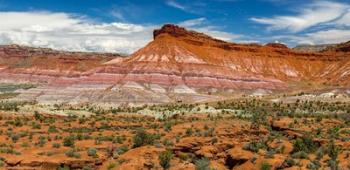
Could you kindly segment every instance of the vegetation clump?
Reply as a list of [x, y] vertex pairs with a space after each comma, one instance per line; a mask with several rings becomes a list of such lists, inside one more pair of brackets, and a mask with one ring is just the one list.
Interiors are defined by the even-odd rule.
[[147, 132], [144, 130], [138, 130], [135, 135], [134, 134], [133, 141], [134, 145], [133, 146], [134, 148], [146, 145], [152, 145], [156, 139], [158, 139], [160, 138], [156, 136], [158, 135], [152, 134], [151, 134]]
[[170, 168], [170, 162], [173, 157], [173, 153], [171, 151], [167, 150], [168, 151], [161, 152], [159, 156], [160, 165], [164, 168], [162, 169], [166, 169]]

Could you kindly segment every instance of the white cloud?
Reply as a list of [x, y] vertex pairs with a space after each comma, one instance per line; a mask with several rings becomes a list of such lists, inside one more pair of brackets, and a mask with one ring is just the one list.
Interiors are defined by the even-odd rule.
[[348, 10], [339, 20], [337, 20], [336, 19], [335, 24], [342, 26], [350, 26], [350, 6]]
[[193, 19], [184, 21], [179, 23], [178, 25], [182, 26], [183, 27], [191, 27], [201, 25], [206, 21], [206, 18], [202, 17], [202, 18]]
[[320, 24], [324, 24], [328, 23], [329, 24], [339, 19], [339, 24], [345, 24], [343, 23], [349, 24], [349, 12], [350, 6], [346, 4], [336, 2], [328, 1], [314, 1], [314, 3], [310, 4], [305, 8], [300, 10], [297, 15], [293, 16], [277, 16], [270, 18], [260, 18], [254, 17], [250, 19], [253, 21], [262, 24], [268, 25], [268, 30], [288, 30], [294, 32], [299, 32], [311, 27], [316, 26]]
[[124, 18], [123, 12], [119, 11], [121, 10], [114, 9], [110, 11], [109, 14], [118, 19], [122, 21], [125, 21], [125, 16]]
[[243, 36], [241, 35], [231, 33], [223, 31], [221, 31], [214, 26], [204, 26], [206, 27], [202, 27], [192, 28], [197, 31], [202, 32], [215, 38], [226, 41], [232, 41], [230, 42], [237, 41], [241, 41], [240, 38], [243, 38]]
[[52, 48], [61, 50], [78, 51], [114, 52], [125, 53], [130, 53], [140, 48], [152, 40], [152, 30], [158, 26], [150, 25], [150, 26], [116, 22], [114, 23], [96, 23], [82, 16], [76, 16], [65, 13], [39, 12], [0, 12], [1, 27], [0, 28], [0, 44], [18, 44], [32, 46], [36, 46]]
[[178, 25], [185, 27], [189, 29], [204, 33], [218, 39], [226, 41], [240, 41], [239, 39], [243, 37], [242, 35], [235, 34], [223, 31], [220, 30], [220, 27], [209, 25], [206, 18], [196, 18], [198, 19], [194, 19], [188, 20], [178, 23]]
[[[301, 44], [308, 44], [312, 45], [319, 44], [335, 44], [349, 41], [350, 39], [350, 30], [342, 29], [331, 29], [327, 30], [322, 30], [308, 33], [300, 35], [278, 35], [270, 37], [268, 38], [271, 39], [286, 42], [290, 44], [296, 45]], [[266, 37], [261, 39], [262, 40], [266, 41]]]
[[306, 34], [306, 38], [302, 38], [306, 41], [307, 40], [312, 42], [313, 43], [318, 44], [322, 44], [337, 43], [346, 42], [350, 40], [350, 30], [330, 29], [332, 30], [319, 31], [312, 33], [310, 33]]
[[182, 5], [174, 0], [167, 0], [166, 3], [166, 4], [170, 6], [181, 10], [186, 11], [186, 7]]
[[[0, 28], [0, 44], [17, 44], [30, 46], [43, 47], [69, 51], [83, 51], [104, 52], [131, 53], [141, 48], [151, 41], [153, 30], [160, 27], [159, 25], [144, 25], [118, 22], [108, 23], [97, 23], [86, 17], [73, 15], [65, 13], [41, 12], [0, 12], [1, 27]], [[207, 20], [203, 18], [184, 21], [179, 24], [187, 28], [208, 34], [216, 38], [229, 41], [235, 40], [241, 36], [222, 31], [217, 27], [206, 24]]]

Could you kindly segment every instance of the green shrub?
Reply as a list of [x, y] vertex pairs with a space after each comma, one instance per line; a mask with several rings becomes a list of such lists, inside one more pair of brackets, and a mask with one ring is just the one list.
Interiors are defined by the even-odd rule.
[[46, 138], [44, 136], [40, 136], [39, 139], [38, 145], [41, 147], [43, 147], [46, 143]]
[[263, 170], [271, 170], [272, 166], [265, 162], [262, 164], [260, 169]]
[[267, 147], [265, 143], [266, 142], [260, 141], [253, 141], [249, 143], [244, 146], [243, 149], [248, 150], [253, 152], [257, 152], [256, 153], [261, 149], [266, 149]]
[[333, 139], [328, 145], [327, 152], [329, 157], [334, 161], [336, 161], [339, 154], [341, 150], [341, 148], [335, 145]]
[[65, 137], [63, 141], [63, 145], [67, 147], [73, 147], [74, 145], [74, 137], [72, 136], [67, 136], [69, 137]]
[[48, 131], [50, 133], [57, 133], [58, 131], [54, 125], [50, 125], [52, 126], [49, 126]]
[[43, 119], [42, 115], [37, 111], [34, 111], [34, 118], [37, 120], [42, 121]]
[[129, 150], [127, 146], [120, 146], [122, 147], [118, 147], [116, 150], [116, 151], [119, 155], [123, 154]]
[[311, 153], [315, 151], [319, 146], [314, 142], [313, 141], [311, 135], [304, 135], [303, 137], [299, 138], [296, 139], [293, 145], [293, 152], [298, 152], [303, 151], [307, 153]]
[[71, 149], [66, 152], [65, 153], [66, 156], [69, 157], [80, 158], [81, 156], [75, 149]]
[[294, 161], [295, 160], [289, 157], [285, 160], [285, 164], [289, 167], [291, 167], [295, 165], [297, 163]]
[[198, 170], [208, 170], [212, 169], [210, 167], [210, 162], [208, 158], [202, 157], [204, 158], [199, 159], [195, 161], [195, 169]]
[[164, 129], [166, 132], [170, 132], [172, 128], [172, 123], [170, 122], [168, 122], [164, 124]]
[[147, 133], [147, 132], [143, 130], [139, 130], [139, 132], [138, 130], [133, 138], [133, 142], [134, 144], [133, 146], [134, 148], [146, 145], [150, 145], [153, 144], [156, 139], [156, 136], [153, 134]]
[[107, 170], [111, 170], [115, 168], [116, 166], [116, 164], [114, 163], [109, 163], [107, 167]]
[[60, 144], [58, 143], [53, 143], [52, 146], [54, 148], [60, 148]]
[[187, 136], [191, 136], [193, 133], [193, 129], [192, 128], [188, 128], [187, 130], [186, 128], [186, 134]]
[[321, 165], [319, 161], [315, 160], [314, 160], [310, 162], [307, 166], [308, 169], [312, 170], [316, 170], [320, 169]]
[[331, 170], [338, 170], [339, 168], [338, 163], [339, 165], [339, 162], [335, 160], [329, 160], [327, 163]]
[[293, 153], [292, 156], [293, 158], [298, 159], [305, 159], [309, 156], [308, 155], [307, 153], [303, 151], [298, 151], [300, 152]]
[[18, 136], [20, 135], [15, 134], [11, 136], [11, 140], [15, 143], [18, 141], [20, 137]]
[[87, 151], [87, 155], [93, 157], [97, 157], [97, 150], [94, 148], [89, 148]]
[[173, 156], [173, 153], [171, 151], [167, 150], [168, 151], [161, 152], [159, 156], [160, 165], [164, 168], [162, 169], [166, 169], [170, 168], [170, 162]]
[[67, 166], [62, 166], [64, 167], [59, 167], [58, 170], [69, 170], [71, 169]]
[[37, 123], [33, 122], [32, 124], [32, 128], [35, 129], [41, 129], [41, 125]]

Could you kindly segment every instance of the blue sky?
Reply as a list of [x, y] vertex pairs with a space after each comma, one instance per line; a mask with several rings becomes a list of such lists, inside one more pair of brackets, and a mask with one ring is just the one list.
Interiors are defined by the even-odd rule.
[[152, 40], [152, 30], [159, 27], [165, 23], [172, 23], [205, 33], [217, 38], [238, 43], [253, 43], [282, 42], [292, 47], [298, 44], [312, 44], [335, 43], [350, 40], [350, 0], [0, 0], [0, 44], [9, 44], [13, 43], [32, 46], [47, 47], [57, 49], [76, 51], [88, 51], [132, 53]]

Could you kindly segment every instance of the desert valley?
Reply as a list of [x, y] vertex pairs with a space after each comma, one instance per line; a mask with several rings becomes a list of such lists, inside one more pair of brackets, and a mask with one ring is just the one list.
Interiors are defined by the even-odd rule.
[[350, 169], [350, 42], [318, 46], [298, 46], [292, 49], [281, 43], [269, 43], [264, 45], [252, 43], [248, 44], [226, 42], [196, 31], [189, 30], [176, 25], [167, 24], [153, 31], [154, 40], [130, 55], [111, 53], [71, 52], [17, 45], [0, 45], [0, 165], [2, 169], [22, 170], [41, 169], [45, 170], [92, 169], [172, 169], [221, 170], [234, 169], [255, 170], [286, 169], [290, 170], [309, 169]]

